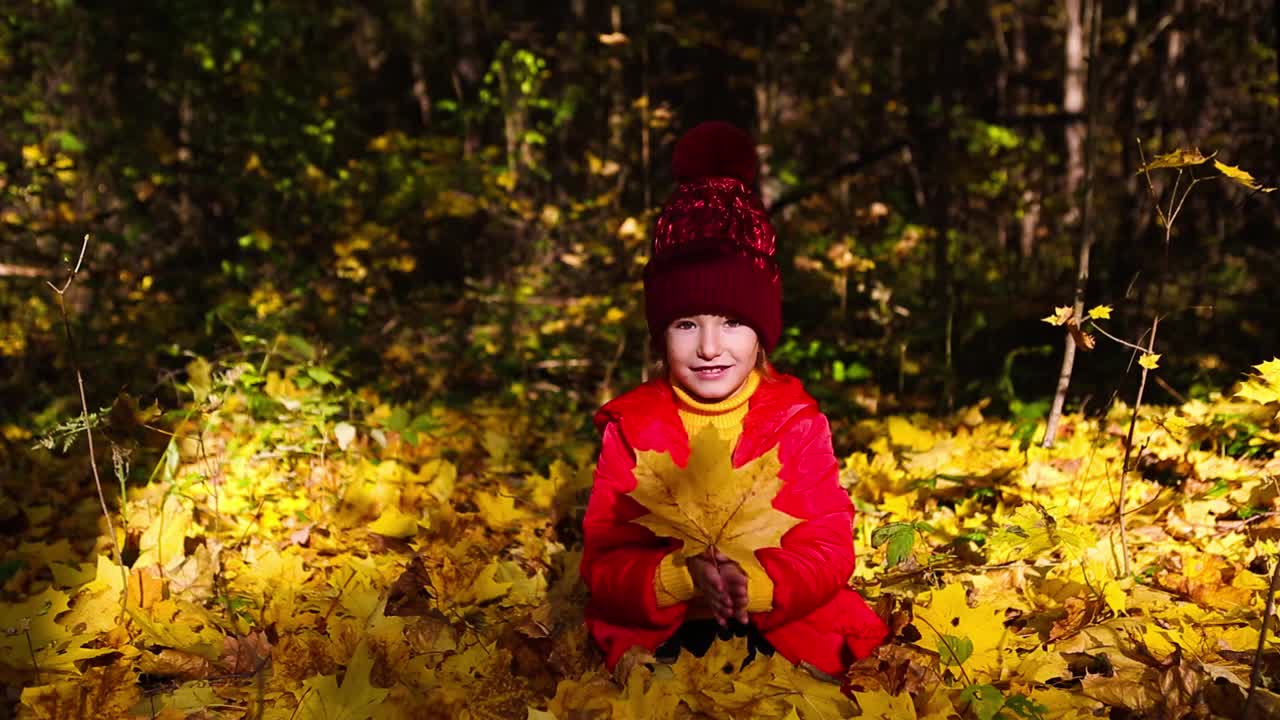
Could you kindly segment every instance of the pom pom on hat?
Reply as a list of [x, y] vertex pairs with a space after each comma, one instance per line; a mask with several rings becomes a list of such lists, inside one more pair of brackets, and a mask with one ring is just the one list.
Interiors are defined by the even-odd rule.
[[712, 177], [732, 177], [751, 187], [756, 180], [759, 162], [752, 137], [741, 129], [724, 121], [708, 121], [700, 124], [688, 131], [678, 140], [673, 152], [672, 171], [677, 182], [689, 182]]

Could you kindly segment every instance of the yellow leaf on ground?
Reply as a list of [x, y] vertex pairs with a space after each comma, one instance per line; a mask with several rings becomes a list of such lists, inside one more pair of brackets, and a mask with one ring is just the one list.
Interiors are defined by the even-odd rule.
[[882, 690], [877, 692], [859, 693], [853, 693], [862, 713], [859, 717], [871, 720], [913, 720], [917, 717], [911, 697], [908, 693], [903, 692], [895, 696]]
[[426, 519], [414, 514], [404, 513], [394, 507], [383, 511], [376, 520], [369, 525], [369, 530], [374, 533], [388, 537], [407, 538], [416, 536], [420, 522]]
[[924, 451], [929, 449], [937, 443], [938, 439], [933, 433], [919, 427], [907, 419], [899, 416], [892, 416], [886, 421], [890, 441], [893, 446], [916, 451]]
[[[993, 605], [984, 605], [974, 608], [968, 607], [965, 587], [957, 582], [931, 592], [928, 606], [915, 605], [913, 624], [922, 636], [916, 643], [923, 648], [949, 656], [951, 665], [961, 664], [970, 677], [990, 677], [998, 671], [1001, 660], [1001, 649], [1005, 643], [1007, 631], [1004, 625], [1004, 609]], [[955, 656], [966, 654], [958, 649], [955, 639], [971, 642], [972, 648], [967, 658]]]
[[1095, 711], [1101, 707], [1101, 703], [1075, 692], [1070, 692], [1056, 688], [1044, 688], [1028, 692], [1028, 698], [1033, 702], [1048, 708], [1043, 720], [1078, 720], [1082, 718], [1095, 717]]
[[360, 642], [348, 663], [340, 684], [336, 675], [323, 675], [310, 678], [303, 682], [308, 691], [297, 715], [303, 720], [367, 720], [373, 717], [387, 694], [387, 690], [374, 687], [371, 683], [370, 674], [373, 667], [373, 660], [365, 643]]
[[191, 603], [173, 600], [165, 600], [157, 603], [147, 610], [130, 607], [128, 613], [141, 630], [149, 643], [194, 654], [215, 662], [221, 658], [225, 644], [224, 633], [216, 626], [212, 617], [207, 610]]
[[633, 522], [650, 528], [656, 535], [681, 539], [684, 545], [678, 552], [681, 558], [692, 557], [713, 546], [741, 565], [752, 583], [768, 583], [768, 596], [772, 597], [772, 584], [755, 554], [758, 549], [780, 546], [782, 536], [801, 521], [774, 508], [772, 502], [782, 484], [776, 448], [739, 468], [732, 468], [730, 444], [711, 425], [692, 439], [689, 459], [684, 467], [677, 466], [667, 453], [639, 452], [635, 472], [637, 486], [629, 495], [650, 511]]
[[495, 494], [483, 491], [479, 491], [474, 494], [473, 498], [481, 516], [487, 525], [496, 530], [507, 528], [522, 523], [530, 518], [530, 513], [526, 510], [516, 506], [514, 498], [509, 494]]

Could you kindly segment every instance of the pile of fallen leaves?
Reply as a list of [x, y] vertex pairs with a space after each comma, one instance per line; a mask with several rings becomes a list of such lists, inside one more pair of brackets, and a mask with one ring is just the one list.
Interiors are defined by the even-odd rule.
[[[23, 428], [5, 427], [0, 523], [6, 530], [0, 563], [7, 602], [0, 604], [0, 682], [12, 688], [20, 717], [473, 718], [1048, 718], [1109, 717], [1238, 717], [1248, 688], [1276, 547], [1279, 361], [1261, 364], [1238, 396], [1216, 396], [1174, 408], [1142, 407], [1135, 436], [1122, 525], [1116, 515], [1130, 409], [1118, 404], [1100, 418], [1068, 417], [1052, 450], [1029, 444], [1018, 427], [970, 407], [949, 418], [893, 416], [850, 425], [832, 417], [846, 450], [843, 479], [859, 510], [855, 585], [890, 622], [896, 637], [835, 684], [772, 657], [748, 657], [743, 641], [719, 642], [701, 659], [684, 653], [671, 665], [632, 655], [615, 674], [606, 673], [581, 624], [585, 593], [578, 578], [581, 518], [590, 486], [592, 443], [571, 434], [542, 438], [566, 459], [531, 468], [522, 439], [544, 431], [510, 408], [436, 406], [416, 416], [366, 393], [345, 391], [330, 372], [304, 363], [271, 372], [246, 364], [191, 368], [193, 403], [171, 424], [149, 481], [125, 487], [126, 501], [111, 523], [124, 563], [118, 562], [84, 452], [21, 451], [34, 441]], [[112, 470], [130, 477], [126, 450], [104, 439], [99, 446], [106, 493], [119, 494]], [[1270, 635], [1261, 658], [1266, 679], [1280, 680], [1280, 644]], [[124, 403], [114, 424], [160, 424], [158, 416]], [[1280, 697], [1263, 688], [1257, 701], [1265, 716], [1280, 712]]]

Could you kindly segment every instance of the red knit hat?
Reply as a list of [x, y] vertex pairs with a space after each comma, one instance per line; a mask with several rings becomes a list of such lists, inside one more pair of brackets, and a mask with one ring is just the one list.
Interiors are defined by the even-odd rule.
[[781, 334], [781, 278], [775, 258], [777, 237], [755, 187], [758, 165], [753, 139], [740, 128], [719, 121], [702, 123], [685, 133], [676, 144], [672, 164], [673, 174], [679, 183], [656, 221], [650, 260], [644, 274], [646, 314], [651, 338], [661, 348], [667, 326], [682, 315], [719, 314], [736, 318], [753, 327], [766, 351], [773, 351]]

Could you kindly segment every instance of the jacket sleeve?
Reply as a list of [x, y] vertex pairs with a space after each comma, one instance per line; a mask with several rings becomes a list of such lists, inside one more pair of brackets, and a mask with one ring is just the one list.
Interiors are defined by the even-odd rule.
[[760, 549], [757, 555], [775, 585], [772, 610], [754, 615], [753, 620], [763, 631], [804, 617], [829, 601], [842, 589], [846, 588], [855, 568], [853, 541], [854, 508], [848, 494], [839, 485], [838, 463], [834, 454], [828, 420], [820, 413], [815, 412], [787, 429], [779, 444], [783, 486], [774, 501], [775, 508], [804, 520], [783, 536], [780, 548]]
[[664, 557], [679, 547], [678, 541], [656, 537], [649, 529], [630, 521], [646, 513], [642, 506], [626, 495], [635, 487], [633, 450], [626, 443], [616, 422], [611, 422], [604, 428], [602, 447], [584, 520], [584, 546], [580, 572], [591, 594], [588, 606], [588, 619], [597, 618], [615, 626], [671, 631], [684, 619], [688, 604], [683, 602], [660, 607], [656, 599], [655, 576]]

